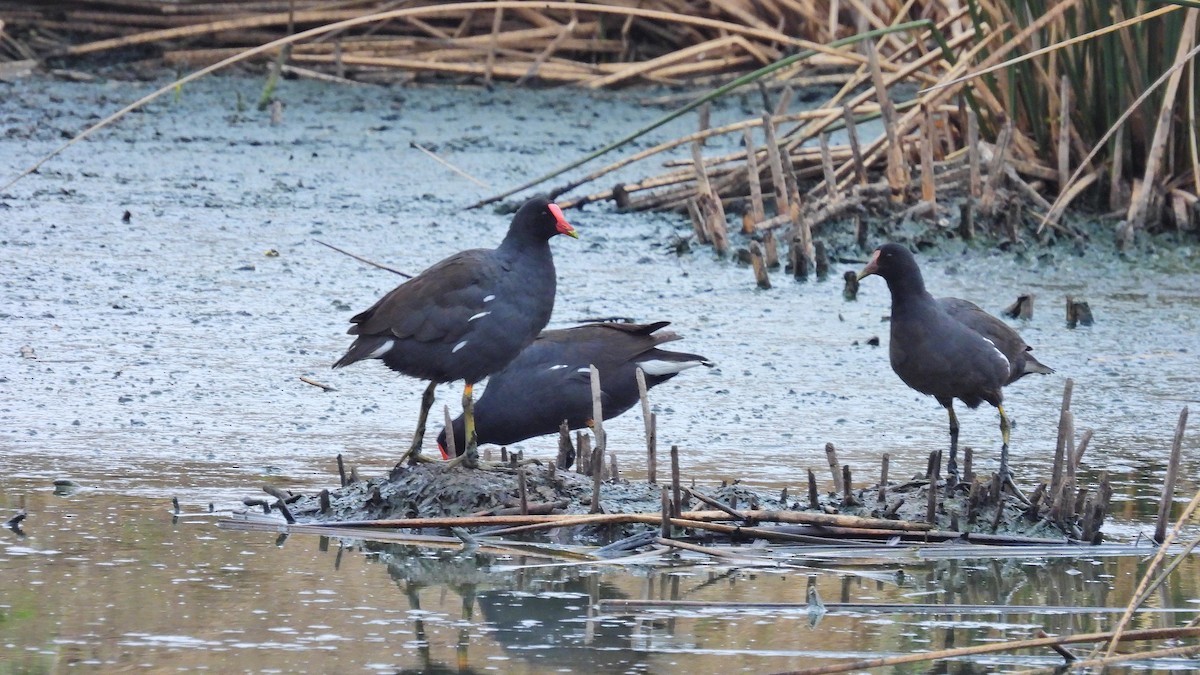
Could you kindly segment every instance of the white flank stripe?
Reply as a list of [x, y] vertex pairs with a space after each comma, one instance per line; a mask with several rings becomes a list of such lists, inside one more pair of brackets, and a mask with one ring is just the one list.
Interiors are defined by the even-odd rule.
[[486, 302], [490, 302], [494, 300], [496, 296], [493, 294], [489, 294], [483, 298], [483, 302], [488, 303]]
[[485, 317], [491, 313], [491, 311], [485, 311], [476, 314], [469, 318], [468, 321], [469, 322]]
[[1005, 364], [1007, 373], [1011, 374], [1011, 363], [1007, 357], [997, 348], [993, 341], [985, 337], [984, 339], [989, 342], [995, 352]]
[[583, 368], [579, 368], [575, 371], [577, 372], [582, 373], [589, 373], [590, 375], [590, 367], [584, 367]]
[[394, 339], [389, 339], [369, 354], [367, 358], [380, 358], [392, 349], [394, 345]]
[[688, 369], [702, 365], [704, 365], [705, 361], [678, 361], [651, 360], [639, 362], [639, 366], [647, 375], [658, 376], [673, 374]]
[[467, 345], [468, 341], [464, 340], [456, 344], [452, 349], [452, 353], [455, 353]]
[[560, 364], [552, 366], [547, 370], [549, 371], [553, 371], [567, 368], [570, 366], [567, 364]]

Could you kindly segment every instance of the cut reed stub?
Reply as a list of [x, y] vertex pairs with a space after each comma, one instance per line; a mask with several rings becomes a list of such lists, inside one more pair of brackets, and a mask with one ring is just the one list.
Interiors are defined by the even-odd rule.
[[859, 281], [855, 271], [851, 270], [845, 272], [843, 276], [844, 281], [843, 296], [844, 300], [849, 301], [856, 301], [859, 288]]
[[1018, 296], [1014, 303], [1003, 310], [1003, 314], [1009, 318], [1026, 320], [1030, 320], [1033, 316], [1034, 294], [1030, 293], [1026, 293]]
[[755, 241], [750, 242], [749, 252], [754, 275], [758, 288], [766, 290], [772, 288], [766, 264], [763, 249], [759, 242]]
[[1073, 329], [1080, 325], [1085, 326], [1091, 326], [1094, 322], [1094, 318], [1088, 302], [1074, 299], [1072, 296], [1066, 296], [1066, 319], [1067, 327]]

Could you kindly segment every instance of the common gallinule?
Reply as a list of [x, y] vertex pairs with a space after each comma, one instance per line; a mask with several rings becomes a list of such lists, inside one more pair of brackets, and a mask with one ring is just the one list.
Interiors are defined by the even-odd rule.
[[459, 252], [439, 262], [393, 289], [368, 309], [353, 317], [347, 333], [357, 336], [347, 352], [332, 367], [339, 368], [364, 359], [381, 359], [390, 369], [431, 382], [424, 393], [417, 431], [409, 451], [401, 458], [418, 457], [436, 384], [464, 380], [463, 406], [467, 422], [465, 444], [473, 449], [472, 384], [502, 369], [539, 335], [552, 314], [557, 279], [548, 240], [558, 234], [579, 237], [556, 204], [537, 196], [519, 207], [504, 239], [496, 249], [473, 249]]
[[1002, 387], [1030, 373], [1052, 374], [1052, 369], [1039, 362], [1029, 353], [1032, 348], [1007, 324], [968, 301], [956, 298], [933, 298], [927, 291], [918, 265], [911, 252], [900, 244], [890, 243], [877, 248], [867, 266], [858, 275], [859, 280], [874, 273], [884, 278], [888, 285], [892, 300], [889, 354], [892, 367], [901, 380], [917, 391], [933, 397], [948, 410], [951, 444], [948, 471], [956, 477], [956, 455], [959, 427], [952, 405], [955, 397], [973, 409], [985, 400], [999, 410], [1002, 439], [1000, 476], [1011, 482], [1008, 464], [1009, 423], [1003, 407]]
[[[604, 420], [619, 416], [639, 401], [635, 370], [642, 368], [648, 387], [653, 387], [692, 367], [714, 365], [703, 356], [659, 349], [663, 343], [681, 339], [675, 332], [659, 331], [670, 323], [663, 321], [646, 324], [616, 323], [593, 323], [566, 329], [545, 331], [504, 369], [489, 378], [487, 386], [475, 407], [475, 422], [479, 443], [509, 444], [557, 431], [564, 419], [572, 430], [589, 426], [593, 416], [590, 365], [596, 365], [601, 381], [601, 398]], [[462, 416], [452, 422], [455, 440], [464, 438], [464, 422]], [[438, 446], [446, 457], [446, 432], [444, 428], [438, 436]]]

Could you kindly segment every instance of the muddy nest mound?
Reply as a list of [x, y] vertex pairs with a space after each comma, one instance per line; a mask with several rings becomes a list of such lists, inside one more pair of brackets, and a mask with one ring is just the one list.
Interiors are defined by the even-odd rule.
[[[1098, 524], [1084, 521], [1058, 522], [1037, 501], [1031, 505], [1012, 494], [982, 481], [947, 489], [944, 482], [938, 483], [932, 504], [933, 519], [930, 525], [929, 481], [916, 479], [887, 487], [881, 500], [878, 485], [840, 494], [828, 493], [796, 500], [785, 493], [771, 494], [741, 485], [681, 486], [680, 518], [732, 521], [738, 526], [723, 526], [725, 534], [743, 538], [772, 537], [798, 542], [801, 538], [886, 540], [898, 537], [925, 541], [970, 540], [991, 543], [1030, 543], [1034, 537], [1046, 541], [1098, 541]], [[515, 516], [521, 512], [521, 472], [524, 476], [527, 514], [547, 517], [589, 514], [592, 510], [593, 477], [538, 466], [478, 470], [433, 463], [399, 468], [390, 476], [358, 481], [316, 496], [290, 496], [290, 510], [299, 522], [346, 523], [352, 521], [404, 520], [397, 527], [421, 530], [419, 520], [475, 516], [485, 526], [487, 516]], [[661, 509], [663, 485], [617, 479], [600, 483], [599, 508], [603, 514], [642, 514], [642, 523], [621, 521], [573, 529], [569, 535], [559, 532], [556, 537], [592, 541], [612, 538], [654, 529]], [[783, 523], [775, 527], [757, 527], [766, 522]], [[881, 523], [897, 525], [894, 530], [880, 528]]]

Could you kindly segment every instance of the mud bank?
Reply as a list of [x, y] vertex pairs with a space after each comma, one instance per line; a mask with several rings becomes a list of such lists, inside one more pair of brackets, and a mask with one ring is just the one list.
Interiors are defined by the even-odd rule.
[[[279, 125], [243, 105], [262, 89], [258, 78], [224, 77], [197, 82], [78, 145], [0, 195], [5, 222], [0, 243], [1, 338], [11, 346], [0, 381], [0, 437], [15, 475], [52, 481], [61, 477], [118, 491], [232, 505], [265, 477], [290, 487], [325, 488], [339, 452], [366, 477], [385, 475], [408, 445], [423, 384], [370, 364], [331, 373], [328, 366], [347, 347], [346, 322], [400, 280], [322, 247], [317, 239], [412, 272], [466, 247], [495, 245], [510, 217], [462, 206], [540, 170], [574, 159], [661, 113], [636, 92], [583, 96], [558, 90], [346, 87], [288, 80], [278, 92], [285, 108]], [[733, 482], [798, 493], [811, 467], [828, 483], [821, 448], [833, 441], [846, 462], [872, 467], [889, 451], [896, 476], [922, 471], [930, 448], [945, 443], [944, 411], [896, 379], [872, 337], [886, 339], [887, 292], [882, 283], [864, 283], [856, 303], [842, 300], [840, 272], [861, 267], [860, 253], [837, 243], [835, 282], [799, 284], [783, 278], [769, 292], [755, 289], [748, 269], [698, 246], [681, 254], [674, 244], [691, 236], [691, 224], [674, 214], [618, 214], [603, 204], [567, 213], [583, 239], [554, 244], [559, 286], [552, 328], [600, 315], [671, 321], [683, 348], [714, 360], [717, 368], [685, 373], [650, 393], [662, 444], [679, 444], [685, 481]], [[1133, 263], [1103, 250], [1004, 251], [955, 241], [926, 251], [921, 259], [931, 290], [969, 299], [996, 313], [1024, 290], [1038, 294], [1037, 312], [1019, 328], [1040, 359], [1077, 382], [1076, 426], [1097, 429], [1084, 471], [1110, 470], [1119, 499], [1145, 499], [1161, 474], [1178, 405], [1200, 387], [1200, 286], [1193, 247], [1156, 251]], [[113, 81], [79, 84], [31, 78], [4, 85], [0, 163], [8, 176], [153, 85]], [[1017, 384], [1005, 393], [1013, 428], [1012, 460], [1036, 477], [1049, 475], [1063, 381], [1057, 375]], [[961, 411], [962, 443], [976, 446], [980, 465], [994, 463], [998, 444], [993, 410]], [[1056, 307], [1065, 293], [1090, 299], [1098, 322], [1085, 330], [1067, 330]], [[606, 425], [613, 448], [640, 447], [642, 419], [634, 411]], [[738, 119], [759, 103], [734, 96], [714, 108], [712, 124]], [[639, 148], [692, 131], [695, 119], [682, 119], [647, 137]], [[489, 184], [481, 188], [433, 161], [412, 146], [417, 143]], [[641, 450], [619, 450], [621, 465], [633, 477], [645, 470]], [[457, 413], [458, 388], [439, 387], [435, 419], [445, 401]], [[531, 441], [513, 448], [546, 460], [544, 446]], [[915, 220], [901, 233], [925, 240]], [[302, 376], [333, 387], [327, 392], [299, 381]], [[612, 178], [634, 180], [641, 168]], [[1190, 436], [1184, 458], [1197, 456]]]
[[[772, 522], [767, 528], [719, 533], [683, 527], [676, 531], [683, 538], [778, 539], [795, 543], [809, 537], [828, 543], [842, 539], [871, 540], [899, 538], [917, 541], [971, 541], [972, 534], [987, 543], [1027, 543], [1020, 538], [1035, 537], [1047, 542], [1078, 543], [1081, 529], [1087, 529], [1087, 541], [1101, 542], [1097, 533], [1104, 517], [1090, 524], [1054, 520], [997, 486], [990, 496], [986, 484], [949, 486], [944, 481], [936, 483], [934, 520], [929, 519], [929, 481], [915, 475], [910, 481], [890, 481], [883, 496], [878, 485], [796, 498], [784, 492], [773, 493], [739, 484], [697, 485], [695, 481], [681, 489], [680, 517], [688, 521], [687, 513], [718, 508], [729, 513], [726, 519], [750, 528]], [[433, 464], [396, 467], [389, 477], [353, 480], [340, 488], [318, 494], [295, 494], [286, 499], [288, 515], [303, 523], [363, 523], [371, 520], [399, 531], [430, 531], [411, 521], [474, 517], [480, 520], [462, 526], [490, 528], [487, 517], [521, 515], [520, 473], [524, 473], [527, 513], [541, 515], [580, 515], [592, 513], [593, 478], [570, 471], [554, 471], [540, 465], [479, 470]], [[659, 529], [663, 491], [670, 497], [673, 486], [621, 479], [600, 481], [599, 514], [633, 514], [649, 516], [644, 523], [613, 522], [545, 528], [534, 537], [547, 537], [559, 543], [602, 543]], [[853, 529], [879, 523], [804, 523], [802, 513], [894, 521], [899, 530]], [[795, 521], [777, 512], [798, 514]]]

